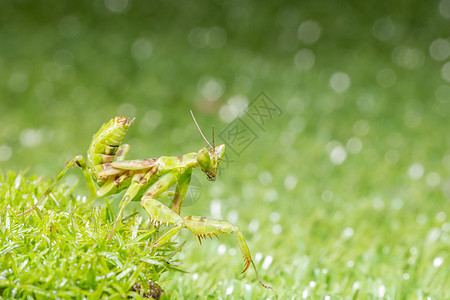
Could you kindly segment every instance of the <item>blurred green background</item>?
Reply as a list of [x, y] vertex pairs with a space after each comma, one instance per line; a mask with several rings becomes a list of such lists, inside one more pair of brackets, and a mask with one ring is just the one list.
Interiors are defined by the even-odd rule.
[[[210, 126], [214, 123], [217, 136], [237, 117], [252, 125], [244, 110], [263, 90], [281, 110], [281, 116], [272, 118], [263, 129], [252, 127], [258, 136], [239, 156], [228, 151], [230, 161], [215, 183], [209, 183], [197, 172], [202, 197], [182, 213], [224, 218], [240, 226], [248, 240], [262, 277], [276, 288], [275, 292], [265, 291], [257, 285], [254, 274], [239, 275], [241, 263], [235, 239], [207, 242], [201, 248], [187, 232], [180, 234], [180, 240], [189, 240], [182, 254], [183, 267], [191, 274], [170, 274], [164, 289], [183, 296], [278, 297], [382, 297], [449, 297], [450, 200], [450, 1], [264, 1], [129, 1], [125, 0], [67, 1], [37, 1], [21, 0], [0, 2], [0, 168], [18, 170], [29, 168], [29, 173], [53, 178], [74, 155], [86, 153], [91, 138], [104, 122], [115, 116], [137, 117], [125, 140], [132, 146], [128, 158], [143, 158], [182, 154], [200, 149], [204, 144], [190, 117], [189, 109], [193, 110], [206, 135], [211, 136]], [[78, 193], [88, 193], [83, 183]], [[69, 180], [81, 172], [72, 171]]]

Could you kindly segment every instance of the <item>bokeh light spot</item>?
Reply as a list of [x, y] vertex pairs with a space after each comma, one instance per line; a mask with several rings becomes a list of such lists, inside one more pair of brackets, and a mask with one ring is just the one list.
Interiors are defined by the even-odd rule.
[[288, 191], [292, 190], [296, 187], [297, 183], [297, 178], [294, 174], [290, 174], [288, 175], [287, 175], [284, 181], [284, 185], [285, 187]]
[[262, 267], [263, 270], [267, 270], [270, 266], [271, 265], [273, 260], [272, 256], [266, 256], [263, 262]]
[[450, 62], [448, 62], [444, 64], [441, 70], [441, 74], [444, 80], [445, 80], [449, 82], [450, 82]]
[[235, 256], [237, 254], [237, 250], [235, 248], [231, 248], [228, 250], [228, 254], [231, 256]]
[[350, 227], [348, 227], [344, 229], [343, 234], [342, 234], [345, 239], [347, 239], [353, 236], [354, 234], [354, 229]]
[[394, 164], [398, 162], [400, 156], [399, 151], [398, 151], [394, 149], [391, 149], [386, 152], [385, 157], [386, 161], [391, 164]]
[[374, 113], [376, 110], [376, 104], [373, 95], [369, 93], [363, 93], [365, 94], [359, 96], [356, 101], [358, 108], [358, 109], [361, 113], [370, 114]]
[[378, 39], [382, 41], [386, 41], [394, 37], [395, 33], [395, 25], [391, 19], [390, 17], [386, 17], [379, 19], [373, 24], [372, 28], [372, 32], [374, 36]]
[[384, 210], [385, 205], [383, 199], [380, 197], [375, 197], [372, 201], [372, 205], [375, 210], [379, 212]]
[[280, 143], [285, 147], [289, 147], [295, 142], [296, 134], [296, 133], [291, 130], [283, 130], [280, 135]]
[[277, 200], [279, 196], [277, 190], [273, 189], [270, 189], [266, 192], [265, 192], [263, 197], [265, 202], [273, 202]]
[[404, 203], [402, 199], [398, 198], [394, 198], [392, 201], [392, 205], [393, 209], [398, 210], [400, 210], [404, 205]]
[[333, 192], [329, 190], [325, 190], [324, 192], [323, 190], [321, 197], [323, 201], [329, 202], [333, 200], [334, 196]]
[[218, 250], [218, 254], [220, 255], [224, 255], [226, 251], [226, 245], [222, 244], [220, 246], [219, 244]]
[[231, 295], [233, 293], [234, 287], [232, 286], [228, 286], [230, 287], [227, 287], [226, 291], [226, 295]]
[[448, 56], [449, 58], [450, 52], [450, 43], [449, 41], [445, 39], [440, 38], [435, 40], [434, 40], [431, 44], [429, 48], [429, 53], [432, 58], [437, 61], [441, 61], [447, 59]]
[[337, 146], [331, 151], [330, 156], [330, 160], [331, 160], [333, 164], [339, 165], [343, 163], [345, 160], [347, 156], [347, 154], [345, 150], [342, 146]]
[[370, 125], [369, 122], [363, 119], [356, 121], [353, 127], [353, 131], [356, 135], [360, 136], [364, 136], [368, 133], [370, 129]]
[[445, 18], [450, 19], [450, 0], [441, 0], [439, 4], [439, 11], [441, 15]]
[[315, 61], [315, 57], [314, 52], [309, 49], [303, 49], [299, 51], [298, 51], [294, 59], [295, 65], [301, 70], [310, 70], [314, 65]]
[[227, 220], [232, 223], [237, 223], [237, 222], [239, 219], [239, 213], [235, 210], [231, 210], [227, 215]]
[[356, 154], [360, 152], [362, 148], [362, 140], [357, 137], [352, 137], [347, 141], [346, 148], [348, 152], [352, 154]]
[[254, 259], [255, 263], [259, 263], [262, 259], [263, 257], [262, 253], [258, 252], [255, 254], [255, 255]]
[[106, 8], [112, 12], [116, 13], [120, 13], [125, 11], [127, 9], [128, 5], [128, 0], [105, 0], [105, 4]]
[[221, 201], [217, 199], [213, 199], [211, 202], [210, 207], [210, 213], [213, 218], [221, 218]]
[[278, 222], [281, 218], [281, 217], [279, 213], [275, 211], [276, 212], [272, 212], [269, 217], [272, 222], [274, 223]]
[[441, 257], [436, 257], [433, 261], [433, 266], [437, 268], [438, 267], [442, 265], [444, 261], [445, 260]]
[[443, 222], [445, 221], [447, 216], [445, 212], [441, 211], [442, 212], [438, 212], [436, 216], [436, 218], [439, 222]]
[[206, 77], [204, 77], [199, 80], [198, 84], [198, 88], [200, 89], [202, 96], [206, 99], [210, 101], [215, 101], [217, 100], [223, 95], [225, 87], [223, 80], [214, 78]]
[[419, 49], [410, 48], [403, 45], [401, 45], [394, 48], [391, 55], [393, 62], [399, 66], [411, 70], [415, 70], [421, 68], [423, 65], [425, 60], [425, 56], [423, 52]]
[[450, 101], [450, 86], [446, 85], [442, 85], [438, 87], [435, 92], [435, 99], [441, 103], [449, 103]]
[[379, 85], [384, 88], [388, 88], [394, 86], [396, 82], [397, 77], [395, 72], [391, 69], [387, 68], [383, 68], [385, 69], [380, 70], [377, 75], [376, 78]]
[[286, 105], [287, 112], [295, 116], [302, 114], [305, 108], [304, 102], [300, 99], [296, 97], [294, 97], [288, 101]]
[[21, 132], [20, 137], [20, 141], [23, 146], [28, 147], [32, 147], [36, 146], [40, 144], [42, 140], [42, 135], [41, 131], [33, 129], [26, 129]]
[[0, 148], [0, 161], [6, 161], [10, 159], [12, 155], [12, 151], [11, 147], [10, 147], [6, 145], [1, 145]]
[[131, 52], [134, 58], [139, 61], [143, 61], [148, 59], [151, 56], [153, 48], [152, 43], [146, 38], [141, 38], [136, 40], [133, 44], [131, 48]]
[[341, 72], [335, 72], [331, 77], [329, 83], [331, 88], [335, 91], [339, 93], [343, 93], [344, 92], [350, 87], [350, 80], [349, 76], [345, 73]]
[[280, 234], [282, 231], [282, 226], [280, 224], [276, 224], [274, 225], [273, 225], [272, 229], [272, 233], [276, 235]]
[[311, 20], [310, 20], [303, 22], [299, 27], [297, 34], [298, 34], [298, 38], [304, 43], [309, 45], [314, 43], [320, 38], [321, 32], [321, 27], [319, 23], [315, 21]]
[[212, 48], [213, 48], [217, 49], [222, 47], [226, 44], [227, 38], [227, 34], [224, 29], [223, 29], [219, 27], [215, 27], [210, 29], [207, 33], [205, 37], [206, 39], [206, 43]]
[[434, 243], [438, 240], [441, 235], [441, 231], [440, 228], [434, 227], [428, 232], [427, 237], [427, 241], [430, 243]]
[[251, 220], [248, 226], [248, 228], [249, 232], [254, 233], [258, 230], [259, 226], [259, 221], [255, 219]]
[[416, 220], [417, 223], [421, 225], [425, 224], [427, 222], [427, 218], [426, 215], [422, 214], [418, 214], [420, 215], [417, 215]]
[[219, 115], [222, 121], [226, 122], [230, 122], [234, 120], [234, 119], [243, 115], [244, 115], [246, 109], [248, 105], [248, 100], [245, 96], [241, 95], [237, 95], [232, 97], [228, 100], [226, 105], [222, 106], [219, 112]]
[[422, 164], [420, 163], [414, 163], [409, 167], [408, 172], [409, 177], [414, 180], [418, 180], [418, 179], [422, 178], [422, 177], [424, 173], [424, 168]]
[[439, 174], [435, 172], [429, 172], [431, 173], [427, 174], [426, 179], [427, 184], [431, 186], [436, 186], [440, 184], [441, 180], [441, 178]]

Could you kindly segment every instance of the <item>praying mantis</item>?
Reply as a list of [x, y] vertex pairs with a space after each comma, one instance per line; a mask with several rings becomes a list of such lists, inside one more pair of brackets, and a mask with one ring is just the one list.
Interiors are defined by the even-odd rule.
[[[225, 221], [198, 216], [191, 216], [181, 217], [180, 213], [191, 179], [193, 169], [199, 167], [209, 181], [215, 181], [218, 166], [225, 154], [225, 145], [214, 146], [214, 126], [213, 130], [213, 144], [211, 145], [202, 132], [191, 110], [190, 113], [198, 130], [210, 149], [205, 147], [196, 152], [187, 153], [181, 156], [163, 156], [159, 158], [124, 160], [130, 148], [129, 144], [121, 144], [129, 128], [134, 123], [134, 118], [116, 117], [105, 123], [93, 137], [87, 153], [87, 161], [82, 155], [78, 155], [71, 159], [52, 184], [46, 191], [37, 204], [19, 215], [25, 214], [36, 208], [51, 192], [54, 187], [72, 166], [80, 167], [89, 190], [92, 196], [100, 198], [115, 194], [125, 190], [119, 205], [119, 212], [114, 222], [112, 231], [108, 239], [112, 239], [117, 226], [122, 219], [125, 207], [132, 201], [139, 201], [142, 206], [149, 216], [151, 224], [158, 226], [163, 224], [172, 227], [153, 243], [153, 247], [158, 247], [169, 241], [183, 228], [187, 228], [196, 235], [201, 245], [201, 240], [212, 235], [236, 233], [239, 247], [243, 255], [245, 266], [244, 273], [252, 264], [258, 280], [263, 287], [271, 289], [271, 287], [263, 283], [260, 279], [249, 249], [243, 235], [237, 226]], [[171, 209], [157, 200], [169, 196], [173, 196]], [[172, 186], [176, 186], [174, 191], [168, 191]]]

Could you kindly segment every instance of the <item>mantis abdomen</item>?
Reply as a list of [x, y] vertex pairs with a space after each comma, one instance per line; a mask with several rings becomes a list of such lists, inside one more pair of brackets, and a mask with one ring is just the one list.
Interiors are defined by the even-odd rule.
[[95, 180], [97, 180], [98, 174], [103, 168], [101, 165], [106, 163], [110, 163], [115, 159], [122, 157], [128, 151], [129, 145], [120, 145], [130, 125], [133, 123], [134, 119], [130, 119], [123, 117], [117, 117], [112, 119], [107, 123], [103, 125], [99, 131], [93, 136], [87, 155], [87, 166]]

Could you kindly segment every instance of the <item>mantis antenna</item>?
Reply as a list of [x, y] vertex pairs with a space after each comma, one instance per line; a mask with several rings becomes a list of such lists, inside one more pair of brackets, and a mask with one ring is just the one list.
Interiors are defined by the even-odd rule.
[[206, 138], [205, 137], [200, 128], [193, 114], [192, 110], [190, 110], [191, 115], [195, 123], [195, 124], [201, 135], [207, 144], [213, 149], [213, 148]]
[[213, 148], [215, 148], [214, 132], [214, 125], [212, 125], [212, 136]]

